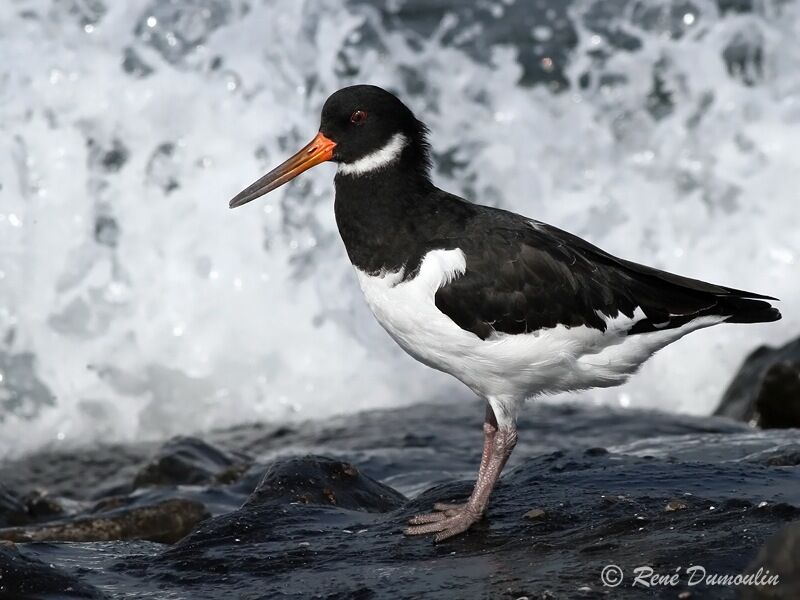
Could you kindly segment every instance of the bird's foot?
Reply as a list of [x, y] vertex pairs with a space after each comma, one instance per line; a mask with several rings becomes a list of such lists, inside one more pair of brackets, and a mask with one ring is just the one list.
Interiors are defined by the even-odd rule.
[[439, 542], [464, 532], [482, 517], [481, 513], [472, 508], [467, 504], [435, 503], [433, 508], [435, 512], [417, 515], [409, 519], [410, 526], [403, 531], [406, 536], [434, 534], [434, 541]]

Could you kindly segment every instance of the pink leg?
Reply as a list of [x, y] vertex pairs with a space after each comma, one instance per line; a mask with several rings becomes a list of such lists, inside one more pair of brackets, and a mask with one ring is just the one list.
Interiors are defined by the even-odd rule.
[[491, 493], [517, 441], [517, 434], [515, 425], [498, 427], [494, 412], [488, 404], [484, 426], [484, 447], [476, 484], [468, 501], [462, 505], [456, 505], [436, 503], [433, 508], [438, 512], [416, 516], [410, 520], [410, 526], [403, 532], [407, 535], [423, 535], [435, 532], [434, 541], [438, 542], [463, 532], [483, 516], [486, 510]]
[[[484, 442], [480, 465], [478, 472], [478, 480], [481, 479], [489, 463], [493, 450], [494, 439], [498, 428], [494, 413], [487, 401], [485, 415], [485, 419], [483, 427], [484, 433]], [[434, 512], [426, 514], [417, 515], [409, 520], [410, 524], [417, 525], [439, 521], [447, 517], [452, 516], [466, 507], [467, 503], [452, 503], [438, 502], [433, 505]]]

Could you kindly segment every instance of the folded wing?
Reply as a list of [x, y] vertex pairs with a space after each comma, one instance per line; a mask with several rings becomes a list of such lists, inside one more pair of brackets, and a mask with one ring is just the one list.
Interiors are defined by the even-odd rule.
[[567, 327], [585, 326], [605, 331], [608, 319], [623, 315], [633, 318], [638, 307], [645, 316], [631, 324], [628, 335], [678, 327], [704, 316], [724, 316], [728, 322], [747, 323], [780, 320], [780, 312], [768, 302], [774, 298], [679, 276], [617, 258], [573, 235], [543, 223], [521, 219], [518, 215], [498, 210], [482, 217], [481, 222], [474, 224], [474, 235], [468, 235], [458, 242], [466, 257], [466, 273], [439, 289], [435, 296], [436, 306], [462, 328], [485, 340], [496, 333], [520, 334], [563, 325]]

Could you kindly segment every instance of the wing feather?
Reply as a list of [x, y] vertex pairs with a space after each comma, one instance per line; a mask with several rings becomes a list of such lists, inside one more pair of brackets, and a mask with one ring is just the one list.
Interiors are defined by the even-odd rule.
[[461, 327], [484, 339], [496, 333], [519, 334], [562, 325], [569, 327], [587, 326], [605, 331], [607, 319], [623, 314], [631, 318], [638, 307], [646, 317], [632, 325], [629, 335], [680, 326], [698, 317], [710, 315], [727, 316], [729, 321], [750, 322], [777, 320], [781, 314], [766, 301], [774, 298], [688, 278], [617, 258], [573, 235], [551, 226], [500, 210], [476, 214], [467, 234], [457, 244], [465, 252], [467, 266], [465, 274], [439, 289], [435, 298], [437, 307]]

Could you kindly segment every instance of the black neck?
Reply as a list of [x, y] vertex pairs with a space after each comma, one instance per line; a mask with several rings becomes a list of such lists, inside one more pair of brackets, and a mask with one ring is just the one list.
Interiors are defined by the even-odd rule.
[[335, 212], [338, 227], [351, 261], [359, 269], [374, 275], [384, 271], [396, 271], [407, 265], [410, 255], [414, 254], [416, 246], [424, 241], [425, 233], [421, 228], [430, 212], [435, 189], [429, 178], [427, 166], [414, 159], [414, 155], [404, 151], [398, 161], [375, 171], [357, 176], [337, 174], [335, 178], [336, 195]]

